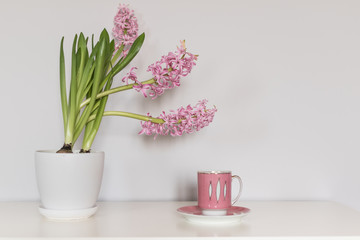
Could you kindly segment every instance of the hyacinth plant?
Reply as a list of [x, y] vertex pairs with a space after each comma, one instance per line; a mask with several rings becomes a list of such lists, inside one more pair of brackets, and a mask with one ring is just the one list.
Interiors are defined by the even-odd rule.
[[197, 56], [188, 52], [185, 46], [185, 41], [181, 41], [179, 46], [175, 52], [171, 52], [164, 56], [158, 61], [150, 65], [147, 70], [153, 75], [149, 80], [139, 81], [135, 72], [137, 68], [133, 67], [123, 77], [121, 86], [112, 88], [113, 79], [118, 74], [130, 63], [140, 50], [146, 37], [144, 33], [138, 35], [138, 23], [133, 11], [125, 5], [120, 5], [114, 20], [114, 27], [112, 33], [114, 39], [110, 40], [108, 32], [104, 29], [100, 35], [99, 40], [95, 43], [93, 35], [90, 44], [89, 39], [82, 33], [75, 35], [72, 48], [71, 67], [71, 75], [69, 97], [67, 97], [65, 73], [65, 63], [63, 45], [64, 37], [61, 41], [60, 50], [60, 87], [65, 139], [63, 147], [57, 153], [71, 153], [74, 145], [83, 131], [81, 154], [90, 152], [91, 147], [99, 128], [103, 116], [118, 116], [127, 117], [139, 120], [142, 129], [138, 134], [154, 135], [154, 139], [159, 135], [180, 136], [184, 133], [191, 133], [199, 130], [211, 123], [217, 108], [206, 109], [207, 100], [201, 100], [194, 106], [181, 107], [175, 111], [163, 112], [159, 117], [152, 117], [149, 113], [145, 115], [119, 111], [105, 111], [105, 107], [110, 94], [133, 89], [146, 97], [156, 98], [161, 95], [167, 90], [180, 86], [180, 79], [188, 75], [196, 64]]

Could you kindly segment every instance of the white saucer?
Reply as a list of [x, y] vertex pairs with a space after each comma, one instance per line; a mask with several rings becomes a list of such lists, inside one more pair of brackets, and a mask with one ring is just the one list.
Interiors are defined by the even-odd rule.
[[86, 219], [93, 215], [96, 211], [98, 207], [95, 205], [94, 207], [85, 209], [73, 210], [61, 210], [47, 209], [40, 206], [39, 209], [40, 214], [44, 216], [50, 220], [57, 221], [76, 221]]
[[227, 211], [226, 215], [220, 216], [209, 216], [203, 215], [202, 210], [202, 209], [197, 206], [185, 206], [187, 207], [182, 207], [176, 210], [180, 214], [187, 220], [194, 223], [209, 224], [227, 224], [236, 223], [240, 222], [243, 217], [247, 215], [250, 211], [250, 209], [244, 207], [232, 206], [231, 208], [227, 209]]

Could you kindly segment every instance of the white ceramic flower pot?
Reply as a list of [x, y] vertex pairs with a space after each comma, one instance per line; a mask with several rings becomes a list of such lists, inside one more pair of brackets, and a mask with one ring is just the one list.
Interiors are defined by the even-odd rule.
[[104, 162], [104, 152], [80, 153], [56, 153], [56, 151], [37, 151], [35, 154], [35, 165], [38, 188], [40, 194], [41, 204], [39, 210], [41, 214], [51, 219], [62, 220], [68, 220], [85, 218], [89, 217], [95, 213], [97, 208], [96, 203], [100, 190], [103, 172]]

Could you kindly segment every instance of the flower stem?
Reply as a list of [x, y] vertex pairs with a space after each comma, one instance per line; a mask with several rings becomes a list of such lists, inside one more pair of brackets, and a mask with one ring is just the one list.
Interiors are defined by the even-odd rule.
[[[120, 116], [124, 117], [133, 118], [138, 120], [147, 121], [152, 121], [150, 122], [161, 124], [165, 122], [163, 119], [159, 118], [155, 118], [144, 115], [136, 114], [127, 112], [117, 111], [105, 111], [103, 115], [104, 116]], [[92, 121], [96, 118], [96, 115], [91, 115], [88, 120], [89, 121], [87, 122]]]
[[[98, 99], [111, 94], [122, 91], [132, 89], [133, 87], [134, 86], [139, 84], [133, 83], [135, 84], [130, 84], [114, 88], [110, 89], [106, 91], [100, 92], [102, 93], [97, 94], [96, 99]], [[91, 101], [91, 98], [89, 98], [87, 99], [81, 103], [79, 108], [81, 109], [82, 108], [86, 105]], [[156, 80], [152, 78], [152, 79], [146, 81], [140, 82], [143, 84], [152, 84], [156, 82]]]
[[111, 65], [110, 67], [114, 65], [115, 65], [116, 62], [123, 51], [124, 47], [124, 44], [121, 44], [121, 45], [117, 51], [116, 52], [111, 61]]

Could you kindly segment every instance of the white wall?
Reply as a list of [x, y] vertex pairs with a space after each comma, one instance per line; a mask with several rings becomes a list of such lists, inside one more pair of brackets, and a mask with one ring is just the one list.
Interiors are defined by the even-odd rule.
[[[141, 30], [146, 32], [146, 43], [132, 64], [138, 66], [143, 80], [150, 76], [146, 71], [147, 66], [169, 51], [175, 50], [179, 40], [186, 39], [189, 50], [201, 56], [193, 73], [182, 81], [182, 86], [153, 101], [133, 91], [114, 95], [109, 100], [108, 109], [157, 114], [164, 110], [173, 109], [206, 98], [219, 109], [214, 122], [200, 132], [178, 138], [160, 137], [155, 141], [150, 137], [137, 135], [141, 125], [136, 120], [120, 118], [105, 118], [93, 148], [106, 151], [106, 164], [100, 200], [184, 200], [196, 198], [196, 171], [202, 169], [229, 169], [242, 176], [244, 183], [243, 199], [262, 200], [276, 199], [295, 200], [334, 200], [360, 210], [360, 177], [359, 173], [360, 115], [359, 111], [360, 95], [360, 2], [347, 0], [330, 1], [310, 0], [281, 1], [253, 0], [185, 0], [181, 1], [157, 0], [135, 0], [126, 2], [136, 11]], [[0, 96], [1, 118], [0, 200], [38, 200], [33, 161], [35, 149], [58, 149], [63, 142], [58, 82], [59, 46], [61, 36], [65, 36], [67, 60], [74, 34], [82, 31], [86, 34], [99, 33], [104, 26], [110, 31], [119, 1], [57, 0], [52, 1], [38, 0], [1, 0], [0, 5], [0, 25], [1, 33], [0, 56], [1, 92]]]

